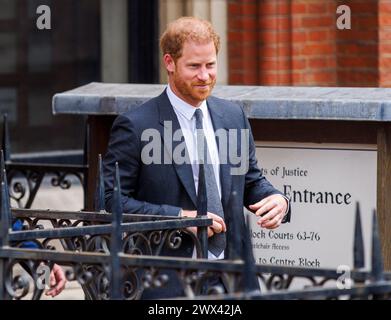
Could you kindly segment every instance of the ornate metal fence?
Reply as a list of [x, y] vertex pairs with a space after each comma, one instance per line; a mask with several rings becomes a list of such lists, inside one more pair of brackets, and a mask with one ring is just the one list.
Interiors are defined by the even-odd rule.
[[[66, 212], [19, 209], [10, 210], [7, 181], [3, 178], [1, 182], [0, 277], [0, 299], [19, 299], [29, 297], [37, 300], [41, 295], [38, 267], [44, 263], [50, 267], [55, 263], [63, 266], [68, 269], [67, 276], [69, 280], [77, 280], [83, 288], [87, 299], [139, 299], [145, 288], [165, 286], [169, 276], [165, 270], [171, 270], [179, 277], [184, 294], [180, 299], [381, 299], [390, 299], [391, 289], [391, 274], [384, 272], [383, 268], [379, 237], [375, 212], [373, 216], [371, 266], [370, 270], [364, 270], [364, 259], [363, 240], [359, 207], [357, 205], [354, 246], [354, 267], [348, 278], [341, 279], [341, 274], [338, 270], [328, 269], [298, 268], [258, 265], [254, 261], [249, 233], [245, 235], [245, 245], [241, 251], [241, 236], [235, 227], [228, 229], [228, 260], [211, 261], [204, 258], [207, 251], [206, 231], [212, 220], [201, 215], [194, 219], [184, 218], [123, 214], [120, 199], [120, 186], [117, 166], [115, 180], [113, 213], [95, 212]], [[167, 246], [174, 251], [180, 248], [183, 234], [190, 236], [196, 249], [198, 259], [161, 256], [163, 246]], [[200, 290], [211, 275], [219, 275], [225, 286], [225, 291], [221, 286], [210, 287], [206, 293]], [[23, 231], [11, 231], [11, 224], [20, 219], [25, 227]], [[199, 227], [201, 236], [196, 236], [186, 230], [191, 226]], [[15, 275], [14, 270], [16, 265], [21, 265], [27, 272], [22, 275]], [[291, 289], [292, 284], [297, 280], [306, 283], [299, 289]], [[28, 242], [34, 243], [37, 248], [33, 249], [22, 248]], [[98, 196], [97, 207], [104, 200]], [[103, 192], [98, 182], [98, 195]], [[253, 284], [260, 283], [260, 289]]]
[[16, 161], [11, 159], [11, 153], [10, 136], [8, 126], [7, 115], [3, 115], [3, 127], [2, 148], [4, 151], [5, 167], [7, 170], [7, 179], [10, 186], [10, 196], [19, 208], [31, 208], [32, 205], [45, 176], [51, 177], [51, 185], [63, 189], [69, 189], [72, 183], [69, 177], [73, 176], [80, 181], [84, 191], [84, 208], [87, 208], [86, 198], [86, 194], [88, 178], [88, 165], [89, 143], [89, 129], [88, 122], [86, 125], [84, 141], [83, 160], [82, 164], [65, 164], [45, 162], [36, 163], [23, 161]]

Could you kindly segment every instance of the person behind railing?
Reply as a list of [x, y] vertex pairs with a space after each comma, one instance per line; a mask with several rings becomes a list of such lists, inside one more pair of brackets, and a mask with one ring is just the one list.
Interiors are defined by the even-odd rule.
[[[244, 233], [245, 220], [243, 213], [243, 205], [259, 217], [258, 223], [261, 227], [273, 229], [290, 219], [289, 201], [267, 181], [258, 168], [255, 153], [255, 147], [248, 120], [242, 108], [231, 102], [211, 96], [217, 75], [217, 55], [220, 44], [219, 37], [209, 22], [192, 17], [183, 17], [169, 24], [160, 41], [164, 63], [168, 76], [168, 84], [163, 93], [133, 110], [120, 115], [115, 120], [113, 124], [107, 152], [104, 158], [105, 192], [106, 211], [112, 212], [113, 200], [113, 178], [116, 161], [119, 164], [123, 211], [127, 213], [169, 216], [196, 217], [197, 213], [196, 203], [200, 164], [203, 163], [205, 175], [204, 179], [207, 191], [207, 216], [213, 220], [213, 224], [208, 228], [208, 259], [223, 259], [226, 249], [225, 233], [230, 226], [225, 224], [224, 213], [230, 210], [236, 213], [234, 221]], [[180, 282], [173, 276], [164, 288], [144, 290], [143, 298], [165, 298], [183, 295]], [[191, 257], [193, 253], [193, 245], [189, 238], [182, 234], [182, 248], [170, 253], [168, 249], [161, 254]], [[232, 194], [236, 194], [238, 199], [236, 208], [228, 208], [229, 199]], [[233, 163], [232, 151], [235, 156], [240, 149], [240, 164]], [[216, 138], [220, 134], [226, 134], [227, 142], [220, 138], [218, 146]], [[230, 158], [220, 158], [221, 154], [228, 154]], [[231, 139], [232, 133], [236, 139]]]
[[[64, 289], [66, 285], [67, 280], [64, 272], [62, 267], [54, 263], [50, 273], [49, 283], [50, 289], [46, 290], [45, 295], [49, 296], [54, 297], [61, 293]], [[21, 244], [21, 248], [33, 249], [37, 249], [38, 245], [32, 241], [26, 241]], [[21, 220], [17, 219], [12, 226], [12, 231], [23, 231], [23, 224]]]

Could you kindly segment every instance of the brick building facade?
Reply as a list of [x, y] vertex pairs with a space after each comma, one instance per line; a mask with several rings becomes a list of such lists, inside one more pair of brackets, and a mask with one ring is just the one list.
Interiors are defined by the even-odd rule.
[[[386, 87], [391, 85], [391, 32], [391, 0], [228, 0], [228, 68], [229, 72], [228, 83], [233, 84], [314, 86], [377, 86]], [[336, 23], [338, 16], [336, 12], [339, 5], [347, 5], [351, 10], [351, 29], [338, 29]]]

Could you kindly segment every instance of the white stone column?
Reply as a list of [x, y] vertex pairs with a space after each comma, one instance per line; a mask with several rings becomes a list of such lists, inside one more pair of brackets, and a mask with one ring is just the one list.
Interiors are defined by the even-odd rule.
[[211, 21], [211, 0], [187, 0], [186, 3], [186, 7], [187, 15], [194, 16], [203, 19]]
[[117, 0], [111, 1], [105, 0], [101, 0], [101, 50], [101, 60], [102, 82], [125, 83], [128, 81], [128, 19], [127, 0]]
[[227, 40], [228, 42], [227, 31], [227, 0], [211, 0], [210, 13], [210, 20], [219, 36], [221, 41], [220, 50], [218, 56], [218, 75], [217, 82], [220, 84], [228, 84], [228, 48]]

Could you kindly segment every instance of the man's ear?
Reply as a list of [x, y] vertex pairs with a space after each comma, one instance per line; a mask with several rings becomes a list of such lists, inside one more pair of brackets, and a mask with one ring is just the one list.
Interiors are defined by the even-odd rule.
[[164, 54], [163, 59], [165, 66], [166, 66], [167, 72], [171, 73], [175, 71], [175, 64], [174, 60], [170, 54]]

